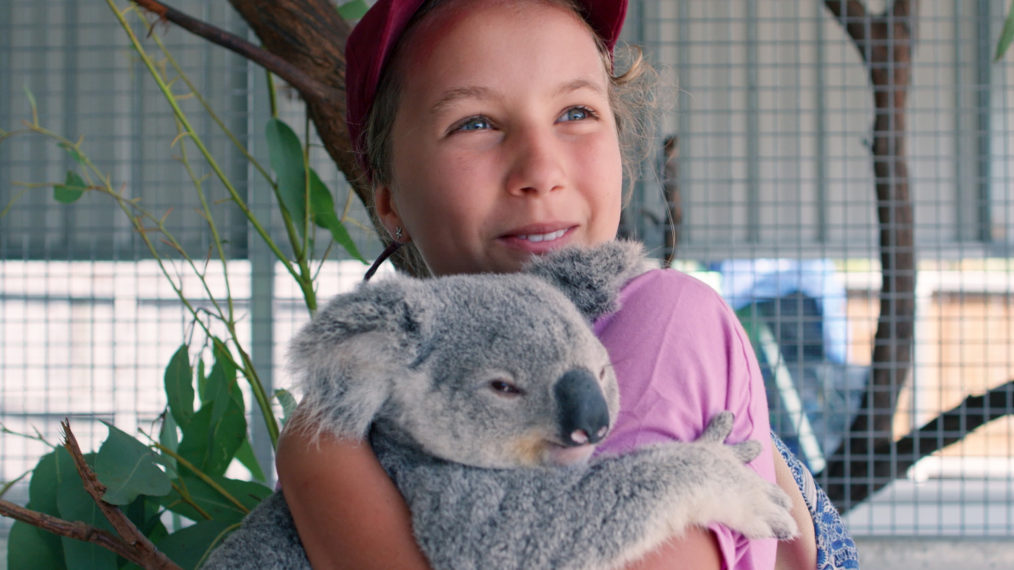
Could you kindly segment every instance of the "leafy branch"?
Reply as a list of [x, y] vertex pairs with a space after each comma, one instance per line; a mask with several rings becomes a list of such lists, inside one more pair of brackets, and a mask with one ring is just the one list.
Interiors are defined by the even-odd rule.
[[[261, 482], [225, 478], [226, 470], [235, 460], [248, 468], [255, 479], [265, 480], [249, 441], [243, 396], [236, 379], [241, 374], [248, 384], [274, 445], [280, 428], [273, 409], [274, 398], [281, 404], [284, 422], [294, 404], [292, 396], [281, 390], [268, 395], [240, 336], [224, 239], [216, 223], [217, 207], [206, 189], [210, 179], [222, 184], [232, 204], [300, 287], [309, 313], [317, 307], [314, 279], [320, 267], [314, 268], [316, 229], [323, 228], [328, 238], [321, 265], [334, 245], [342, 246], [352, 257], [363, 260], [346, 229], [351, 192], [339, 216], [331, 192], [310, 165], [310, 145], [276, 116], [269, 119], [266, 130], [271, 170], [258, 162], [226, 126], [165, 47], [148, 20], [133, 8], [120, 9], [106, 1], [172, 111], [177, 133], [170, 145], [191, 183], [199, 204], [197, 212], [210, 232], [209, 250], [201, 258], [190, 255], [169, 227], [172, 210], [157, 215], [113, 181], [84, 151], [84, 139], [70, 140], [42, 126], [34, 96], [26, 90], [32, 118], [16, 131], [0, 130], [0, 145], [22, 135], [48, 138], [72, 159], [73, 165], [62, 182], [16, 184], [23, 189], [0, 212], [2, 218], [25, 193], [51, 187], [55, 201], [69, 206], [91, 192], [109, 198], [128, 220], [190, 320], [190, 333], [165, 367], [164, 386], [168, 405], [157, 440], [149, 446], [109, 425], [110, 434], [97, 453], [74, 458], [76, 451], [59, 448], [43, 457], [32, 471], [28, 505], [22, 507], [4, 502], [0, 515], [16, 518], [10, 541], [19, 545], [7, 553], [10, 569], [44, 566], [62, 566], [87, 557], [98, 567], [118, 567], [117, 556], [151, 567], [193, 567], [261, 501], [273, 491]], [[287, 245], [274, 241], [193, 127], [181, 102], [192, 97], [270, 186], [286, 229]], [[146, 52], [127, 18], [134, 11], [161, 52], [161, 62]], [[224, 293], [209, 281], [211, 257], [216, 257], [224, 276]], [[133, 533], [148, 537], [143, 556], [160, 556], [139, 563]], [[198, 279], [201, 303], [184, 287], [187, 273]], [[87, 468], [90, 460], [95, 473], [68, 480], [66, 473]], [[178, 528], [170, 533], [161, 519], [171, 512]], [[191, 352], [212, 354], [210, 368], [200, 356], [192, 361]], [[205, 338], [194, 347], [190, 337], [198, 329]], [[211, 174], [201, 174], [196, 161], [204, 162]], [[172, 91], [181, 84], [187, 86], [184, 95]], [[3, 484], [4, 492], [15, 482]]]
[[102, 484], [85, 459], [67, 420], [61, 423], [65, 439], [64, 448], [69, 452], [84, 488], [106, 519], [115, 528], [115, 533], [78, 521], [68, 521], [58, 517], [19, 506], [4, 500], [0, 500], [0, 514], [7, 516], [59, 535], [98, 545], [144, 568], [157, 569], [181, 569], [178, 565], [157, 549], [154, 545], [122, 511], [104, 500], [108, 488]]

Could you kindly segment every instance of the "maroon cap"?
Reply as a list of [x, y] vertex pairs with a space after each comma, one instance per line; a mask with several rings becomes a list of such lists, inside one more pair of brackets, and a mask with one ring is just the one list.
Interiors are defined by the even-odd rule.
[[[345, 50], [346, 63], [346, 119], [353, 146], [361, 166], [365, 166], [365, 158], [361, 138], [363, 129], [379, 83], [381, 74], [398, 42], [413, 16], [426, 0], [377, 0], [355, 27], [348, 37]], [[577, 0], [583, 9], [585, 19], [611, 52], [615, 46], [623, 24], [627, 8], [627, 0]]]

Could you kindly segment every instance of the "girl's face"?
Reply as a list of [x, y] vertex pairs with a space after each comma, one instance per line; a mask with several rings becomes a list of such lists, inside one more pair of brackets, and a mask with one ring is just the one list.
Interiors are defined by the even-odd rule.
[[402, 88], [392, 134], [392, 182], [377, 188], [376, 207], [387, 228], [403, 227], [435, 274], [517, 271], [532, 254], [539, 254], [570, 244], [591, 245], [614, 239], [620, 218], [622, 178], [621, 156], [614, 117], [609, 104], [608, 77], [590, 29], [572, 12], [540, 2], [495, 1], [462, 2], [431, 14], [410, 36], [397, 64]]

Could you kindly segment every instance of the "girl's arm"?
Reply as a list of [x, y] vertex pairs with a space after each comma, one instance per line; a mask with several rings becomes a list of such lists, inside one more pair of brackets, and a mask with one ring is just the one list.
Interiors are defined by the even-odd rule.
[[412, 534], [409, 512], [400, 494], [379, 463], [369, 445], [364, 442], [338, 439], [325, 434], [312, 442], [305, 432], [290, 425], [279, 439], [276, 462], [280, 482], [306, 553], [314, 568], [387, 569], [393, 568], [425, 570], [429, 567]]
[[680, 568], [689, 568], [707, 570], [717, 570], [721, 568], [721, 557], [718, 542], [714, 534], [707, 530], [695, 527], [689, 530], [679, 538], [671, 540], [636, 562], [626, 566], [624, 570], [664, 570]]
[[817, 550], [814, 523], [800, 490], [786, 461], [778, 451], [773, 449], [776, 480], [777, 484], [788, 494], [792, 501], [792, 512], [800, 532], [798, 537], [790, 541], [779, 541], [777, 549], [776, 570], [809, 570], [817, 567]]
[[[366, 443], [322, 435], [317, 442], [310, 441], [304, 432], [291, 426], [283, 432], [279, 441], [276, 463], [285, 496], [309, 560], [315, 568], [371, 568], [428, 569], [428, 564], [413, 538], [409, 512], [401, 496]], [[681, 538], [672, 540], [640, 560], [627, 566], [627, 570], [661, 570], [675, 568], [720, 569], [720, 555], [715, 537], [705, 529], [690, 529]]]

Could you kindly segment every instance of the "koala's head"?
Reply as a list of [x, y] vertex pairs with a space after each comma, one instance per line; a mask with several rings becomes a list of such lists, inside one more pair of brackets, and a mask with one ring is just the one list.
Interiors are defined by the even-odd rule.
[[349, 437], [363, 437], [371, 425], [436, 457], [483, 467], [509, 467], [575, 463], [586, 459], [613, 423], [619, 406], [616, 380], [605, 349], [591, 331], [590, 320], [613, 310], [621, 284], [646, 268], [639, 246], [615, 242], [593, 249], [564, 251], [537, 259], [525, 273], [505, 275], [463, 275], [424, 280], [398, 278], [367, 285], [334, 300], [296, 337], [289, 357], [305, 389], [304, 405], [318, 429]]

